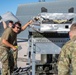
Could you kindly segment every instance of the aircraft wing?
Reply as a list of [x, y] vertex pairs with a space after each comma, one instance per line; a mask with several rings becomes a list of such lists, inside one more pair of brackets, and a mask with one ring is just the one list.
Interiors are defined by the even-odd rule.
[[19, 19], [11, 12], [6, 12], [5, 14], [1, 15], [3, 21], [7, 21], [11, 20], [15, 22], [19, 21]]

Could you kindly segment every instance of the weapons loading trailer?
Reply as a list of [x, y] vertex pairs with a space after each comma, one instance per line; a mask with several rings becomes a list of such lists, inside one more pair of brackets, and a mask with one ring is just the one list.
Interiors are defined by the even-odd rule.
[[[30, 25], [29, 30], [29, 49], [28, 47], [29, 54], [28, 56], [29, 62], [32, 66], [32, 75], [57, 75], [57, 66], [58, 56], [63, 45], [69, 40], [69, 36], [68, 33], [71, 25], [75, 20], [76, 14], [74, 13], [40, 13], [38, 16], [39, 20], [32, 25]], [[36, 54], [41, 54], [41, 61], [37, 61], [35, 57], [36, 57]]]

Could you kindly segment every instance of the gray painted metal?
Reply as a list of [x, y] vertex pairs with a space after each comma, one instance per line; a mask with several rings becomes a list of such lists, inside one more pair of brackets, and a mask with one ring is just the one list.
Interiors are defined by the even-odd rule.
[[18, 18], [11, 12], [6, 12], [5, 14], [1, 15], [3, 21], [7, 21], [12, 20], [12, 21], [17, 22], [18, 20]]

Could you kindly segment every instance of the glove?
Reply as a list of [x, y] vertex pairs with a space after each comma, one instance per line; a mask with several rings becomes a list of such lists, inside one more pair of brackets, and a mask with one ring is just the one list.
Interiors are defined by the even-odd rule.
[[2, 19], [1, 15], [0, 17], [0, 21]]
[[0, 24], [2, 21], [2, 17], [0, 15]]
[[35, 18], [34, 16], [34, 20], [37, 21], [40, 19], [37, 15]]

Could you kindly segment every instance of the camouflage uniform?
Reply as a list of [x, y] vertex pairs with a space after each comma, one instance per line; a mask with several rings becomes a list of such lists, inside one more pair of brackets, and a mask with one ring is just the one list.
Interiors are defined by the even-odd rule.
[[76, 75], [76, 36], [74, 37], [73, 38], [73, 39], [69, 41], [63, 46], [59, 56], [58, 62], [57, 66], [58, 64], [58, 75]]
[[18, 50], [14, 51], [13, 50], [13, 54], [14, 62], [14, 68], [17, 68], [17, 62], [18, 54]]
[[9, 43], [13, 44], [16, 39], [17, 35], [17, 34], [13, 32], [11, 28], [7, 28], [4, 32], [1, 38], [0, 45], [0, 59], [2, 63], [2, 75], [11, 75], [12, 71], [13, 73], [14, 65], [14, 58], [10, 48], [8, 47], [4, 44], [2, 42], [3, 39], [8, 40]]
[[[12, 49], [11, 53], [13, 54], [14, 62], [14, 69], [17, 68], [17, 63], [18, 53], [18, 49], [14, 51]], [[16, 39], [13, 44], [13, 45], [17, 47], [17, 39]]]
[[[14, 68], [17, 68], [17, 62], [18, 54], [18, 50], [15, 51], [11, 50], [13, 51], [9, 51], [13, 54], [14, 62]], [[14, 46], [17, 46], [17, 38], [13, 43]], [[9, 28], [8, 26], [5, 30], [8, 28]]]

